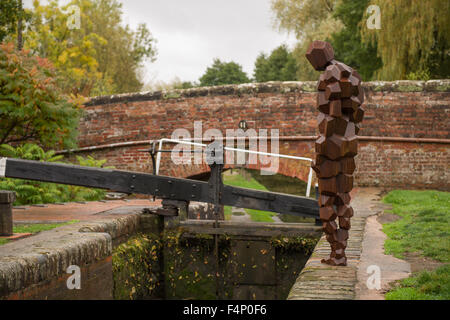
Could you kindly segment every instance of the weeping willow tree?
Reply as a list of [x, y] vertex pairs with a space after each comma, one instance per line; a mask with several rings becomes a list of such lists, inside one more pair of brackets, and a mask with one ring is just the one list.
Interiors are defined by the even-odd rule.
[[366, 27], [366, 21], [372, 13], [366, 13], [360, 23], [362, 40], [367, 43], [377, 43], [378, 53], [384, 65], [376, 72], [376, 78], [384, 80], [413, 79], [448, 78], [450, 74], [450, 24], [448, 20], [450, 16], [450, 1], [434, 0], [398, 0], [394, 1], [378, 0], [371, 0], [370, 5], [379, 5], [381, 16], [381, 29], [370, 29]]
[[335, 18], [333, 15], [340, 0], [271, 0], [271, 8], [275, 15], [275, 25], [279, 30], [283, 30], [294, 33], [296, 37], [299, 41], [293, 52], [293, 54], [297, 61], [298, 67], [297, 76], [298, 80], [316, 80], [319, 73], [313, 69], [309, 62], [306, 60], [305, 55], [308, 45], [314, 40], [328, 40], [332, 33], [340, 30], [343, 26], [342, 22]]

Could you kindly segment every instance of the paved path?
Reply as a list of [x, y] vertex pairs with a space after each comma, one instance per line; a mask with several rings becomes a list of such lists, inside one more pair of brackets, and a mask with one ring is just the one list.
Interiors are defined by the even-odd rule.
[[[361, 210], [362, 214], [367, 217], [362, 246], [362, 251], [361, 260], [358, 266], [357, 274], [356, 299], [363, 300], [384, 300], [384, 293], [388, 292], [390, 282], [408, 277], [411, 273], [411, 267], [409, 263], [393, 256], [384, 254], [384, 242], [387, 237], [382, 230], [382, 225], [377, 221], [377, 217], [386, 209], [391, 207], [380, 202], [380, 191], [376, 189], [368, 188], [362, 190], [358, 201], [360, 201], [359, 207], [363, 206], [366, 202], [368, 207], [366, 210]], [[379, 269], [380, 282], [377, 284], [374, 278]], [[371, 290], [367, 284], [368, 277], [372, 277], [369, 283]], [[374, 287], [378, 284], [378, 288]]]
[[[387, 207], [380, 202], [381, 190], [376, 188], [356, 188], [351, 192], [352, 200], [351, 205], [353, 206], [355, 213], [351, 221], [352, 225], [349, 235], [348, 245], [346, 251], [348, 259], [348, 265], [344, 267], [329, 266], [320, 262], [322, 258], [327, 258], [331, 250], [324, 236], [319, 240], [313, 253], [292, 288], [288, 298], [292, 300], [317, 299], [385, 299], [383, 294], [386, 290], [389, 282], [406, 277], [410, 274], [409, 264], [393, 257], [384, 255], [384, 240], [386, 236], [381, 230], [381, 226], [375, 218]], [[367, 267], [374, 265], [379, 266], [381, 274], [381, 290], [367, 288], [367, 278], [373, 274], [367, 274]]]
[[158, 206], [161, 204], [160, 199], [154, 202], [144, 199], [135, 199], [131, 200], [119, 200], [97, 201], [81, 203], [50, 204], [43, 206], [24, 206], [13, 209], [13, 219], [14, 223], [52, 223], [69, 221], [73, 220], [90, 221], [97, 219], [110, 218], [116, 218], [130, 213], [134, 210], [139, 211], [143, 208]]

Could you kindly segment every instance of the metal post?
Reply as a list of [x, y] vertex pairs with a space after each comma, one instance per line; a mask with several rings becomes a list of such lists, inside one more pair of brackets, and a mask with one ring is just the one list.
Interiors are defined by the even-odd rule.
[[11, 191], [6, 191], [0, 190], [0, 236], [9, 236], [13, 235], [13, 222], [12, 209], [13, 203], [16, 198], [15, 193]]
[[[317, 182], [315, 185], [315, 197], [317, 201], [319, 198], [319, 188]], [[318, 225], [322, 225], [322, 222], [320, 218], [316, 218], [315, 220], [315, 224]]]
[[312, 182], [313, 170], [311, 166], [309, 171], [308, 178], [306, 194], [306, 197], [309, 197], [310, 196], [311, 184]]
[[[207, 156], [206, 160], [211, 169], [211, 175], [208, 182], [209, 186], [209, 190], [211, 197], [214, 201], [213, 205], [214, 207], [214, 228], [219, 228], [219, 216], [220, 212], [223, 212], [223, 205], [220, 204], [223, 190], [223, 186], [222, 173], [224, 165], [224, 149], [221, 143], [214, 142], [207, 146]], [[214, 233], [214, 251], [216, 267], [216, 273], [215, 277], [216, 281], [216, 298], [219, 299], [220, 291], [220, 282], [219, 251], [218, 234]]]

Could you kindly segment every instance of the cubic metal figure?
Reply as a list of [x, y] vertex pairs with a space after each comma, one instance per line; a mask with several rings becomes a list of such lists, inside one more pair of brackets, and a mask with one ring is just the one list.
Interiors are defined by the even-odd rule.
[[[364, 110], [361, 106], [364, 101], [364, 93], [361, 87], [361, 78], [357, 71], [341, 62], [335, 60], [333, 48], [329, 43], [322, 41], [315, 41], [310, 44], [305, 56], [315, 69], [319, 71], [324, 71], [320, 76], [317, 87], [318, 91], [317, 104], [319, 111], [318, 122], [320, 135], [315, 143], [316, 157], [312, 167], [317, 174], [319, 187], [319, 210], [324, 232], [331, 248], [331, 253], [329, 259], [322, 259], [322, 263], [341, 266], [347, 266], [347, 258], [345, 254], [350, 226], [350, 219], [353, 215], [353, 210], [350, 204], [350, 192], [353, 187], [353, 173], [356, 167], [354, 158], [357, 153], [357, 135], [360, 129], [359, 124], [362, 120], [364, 115]], [[339, 226], [334, 222], [337, 218]]]

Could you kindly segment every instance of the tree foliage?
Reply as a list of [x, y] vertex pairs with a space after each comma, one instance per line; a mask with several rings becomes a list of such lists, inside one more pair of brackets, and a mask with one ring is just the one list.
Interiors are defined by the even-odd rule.
[[334, 13], [334, 17], [340, 20], [344, 26], [339, 32], [336, 32], [331, 35], [331, 42], [335, 52], [337, 59], [358, 70], [363, 79], [367, 81], [373, 78], [374, 72], [382, 66], [382, 62], [377, 53], [377, 42], [369, 43], [363, 43], [361, 39], [361, 27], [360, 22], [369, 4], [370, 0], [362, 0], [358, 1], [350, 0], [341, 0]]
[[2, 42], [7, 36], [15, 33], [17, 29], [17, 22], [24, 10], [20, 10], [19, 0], [2, 0], [0, 3], [0, 13], [1, 11], [0, 20], [0, 42]]
[[254, 75], [254, 79], [256, 82], [277, 81], [295, 81], [296, 79], [297, 67], [295, 58], [285, 45], [281, 45], [272, 51], [268, 57], [266, 54], [262, 53], [258, 56], [255, 62]]
[[[450, 16], [450, 2], [438, 0], [401, 0], [393, 1], [371, 0], [370, 4], [379, 5], [381, 14], [381, 30], [375, 29], [362, 28], [362, 39], [367, 43], [377, 43], [377, 51], [383, 62], [383, 66], [376, 75], [378, 79], [389, 80], [412, 78], [416, 75], [434, 78], [448, 78], [450, 74], [450, 24], [448, 20]], [[364, 26], [369, 14], [366, 14], [360, 23]]]
[[250, 82], [250, 80], [240, 65], [234, 62], [223, 62], [218, 59], [214, 59], [212, 66], [208, 67], [206, 71], [200, 79], [200, 86], [212, 86], [230, 84], [235, 84], [246, 83]]
[[305, 55], [308, 45], [314, 40], [328, 40], [333, 32], [339, 31], [343, 26], [341, 22], [333, 16], [336, 7], [341, 0], [271, 0], [273, 10], [275, 14], [276, 24], [280, 30], [284, 30], [294, 33], [299, 41], [293, 53], [298, 65], [297, 78], [300, 80], [317, 80], [319, 73], [315, 71], [305, 57]]
[[75, 143], [78, 120], [80, 115], [79, 102], [69, 99], [62, 94], [52, 64], [47, 60], [32, 55], [26, 51], [15, 51], [13, 43], [0, 45], [0, 144], [7, 144], [21, 143], [27, 141], [36, 141], [45, 146], [54, 148], [59, 147], [73, 147]]
[[[51, 0], [45, 5], [36, 0], [33, 2], [32, 17], [24, 33], [25, 46], [35, 54], [50, 59], [62, 76], [62, 85], [65, 92], [87, 96], [135, 91], [139, 91], [142, 87], [140, 72], [144, 62], [148, 59], [154, 60], [156, 54], [155, 41], [147, 27], [141, 23], [134, 32], [128, 25], [123, 26], [121, 4], [115, 0], [73, 0], [63, 6], [59, 5], [57, 0]], [[80, 28], [73, 28], [68, 23], [75, 12], [68, 9], [75, 4], [80, 10]]]

